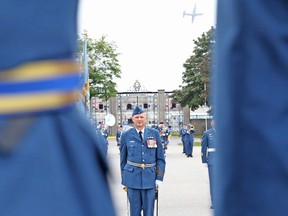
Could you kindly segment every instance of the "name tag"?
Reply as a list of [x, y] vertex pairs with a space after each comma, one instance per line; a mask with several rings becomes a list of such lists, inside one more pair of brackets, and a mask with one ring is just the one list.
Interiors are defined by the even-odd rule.
[[155, 138], [153, 137], [148, 137], [146, 143], [148, 148], [157, 148], [157, 142]]

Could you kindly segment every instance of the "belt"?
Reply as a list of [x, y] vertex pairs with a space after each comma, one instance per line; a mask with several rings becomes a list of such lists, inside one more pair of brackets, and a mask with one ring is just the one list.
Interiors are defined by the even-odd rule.
[[151, 167], [153, 167], [157, 164], [156, 163], [148, 164], [142, 164], [129, 161], [127, 161], [127, 164], [137, 167], [139, 167], [143, 169]]
[[216, 150], [216, 148], [209, 148], [208, 147], [207, 152], [215, 152]]

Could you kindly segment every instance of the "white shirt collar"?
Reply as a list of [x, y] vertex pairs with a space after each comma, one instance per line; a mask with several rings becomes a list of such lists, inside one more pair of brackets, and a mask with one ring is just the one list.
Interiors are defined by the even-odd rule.
[[[141, 130], [143, 135], [144, 135], [145, 127]], [[139, 130], [135, 128], [137, 132], [138, 134], [140, 130]]]

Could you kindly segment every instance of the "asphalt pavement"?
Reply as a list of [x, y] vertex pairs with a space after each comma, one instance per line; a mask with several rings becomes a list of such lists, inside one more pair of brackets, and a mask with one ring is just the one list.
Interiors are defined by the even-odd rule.
[[[162, 184], [159, 191], [158, 208], [158, 216], [212, 216], [214, 211], [210, 209], [209, 181], [208, 175], [208, 168], [201, 163], [201, 151], [200, 147], [194, 147], [193, 154], [193, 158], [187, 158], [182, 152], [182, 145], [178, 144], [182, 142], [179, 137], [172, 137], [170, 141], [166, 155], [166, 170], [163, 183]], [[109, 180], [113, 199], [117, 214], [117, 216], [125, 216], [129, 215], [128, 211], [127, 196], [123, 190], [123, 186], [121, 185], [120, 168], [120, 156], [118, 146], [117, 148], [115, 138], [110, 138], [109, 142], [107, 159], [110, 167], [111, 173]], [[155, 204], [155, 211], [156, 210], [157, 202]], [[195, 141], [200, 141], [196, 139]]]

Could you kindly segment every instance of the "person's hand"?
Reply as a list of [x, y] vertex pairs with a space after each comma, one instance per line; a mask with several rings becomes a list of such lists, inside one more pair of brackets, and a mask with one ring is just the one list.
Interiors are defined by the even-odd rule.
[[162, 181], [158, 180], [155, 181], [156, 187], [156, 188], [160, 188], [160, 187], [162, 183]]

